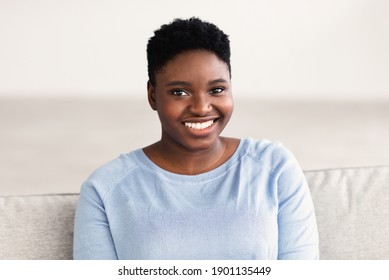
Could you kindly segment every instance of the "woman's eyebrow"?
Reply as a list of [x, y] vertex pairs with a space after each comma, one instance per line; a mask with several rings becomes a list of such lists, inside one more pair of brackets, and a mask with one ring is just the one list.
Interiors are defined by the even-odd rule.
[[[172, 81], [167, 83], [167, 86], [191, 86], [192, 84], [190, 82], [177, 80], [178, 81]], [[219, 83], [227, 83], [227, 80], [223, 79], [224, 78], [220, 78], [218, 79], [212, 80], [208, 82], [208, 85], [213, 85]]]
[[211, 85], [219, 83], [227, 83], [227, 80], [226, 80], [222, 78], [218, 78], [220, 79], [216, 79], [208, 82], [208, 85]]
[[184, 81], [172, 81], [168, 83], [167, 82], [167, 86], [191, 86], [191, 83]]

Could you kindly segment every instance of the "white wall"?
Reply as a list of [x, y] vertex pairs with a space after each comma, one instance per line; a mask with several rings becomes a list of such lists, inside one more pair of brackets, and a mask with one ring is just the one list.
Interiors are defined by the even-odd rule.
[[369, 0], [272, 0], [253, 1], [199, 0], [193, 1], [171, 0], [158, 1], [126, 0], [0, 0], [0, 95], [14, 95], [31, 96], [44, 95], [57, 96], [64, 95], [91, 96], [144, 95], [147, 77], [145, 48], [148, 38], [153, 35], [153, 30], [177, 17], [197, 16], [215, 23], [230, 35], [232, 43], [232, 65], [235, 96], [258, 96], [264, 98], [320, 99], [324, 98], [357, 99], [389, 99], [389, 1]]

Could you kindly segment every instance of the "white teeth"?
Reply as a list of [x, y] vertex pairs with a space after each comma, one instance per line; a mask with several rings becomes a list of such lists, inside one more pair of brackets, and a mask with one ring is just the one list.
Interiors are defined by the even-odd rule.
[[211, 120], [206, 122], [200, 123], [193, 123], [185, 122], [185, 126], [190, 128], [198, 130], [203, 129], [210, 127], [213, 123], [215, 121]]

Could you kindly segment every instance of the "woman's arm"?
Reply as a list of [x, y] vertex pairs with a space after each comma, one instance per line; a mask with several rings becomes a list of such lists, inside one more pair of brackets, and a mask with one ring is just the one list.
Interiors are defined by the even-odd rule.
[[74, 259], [118, 259], [116, 252], [108, 221], [103, 202], [94, 187], [87, 182], [86, 182], [81, 189], [80, 195], [77, 207], [75, 219], [73, 250], [73, 255]]
[[278, 197], [279, 201], [278, 224], [278, 259], [301, 259], [305, 260], [314, 259], [319, 259], [319, 241], [315, 213], [311, 195], [303, 173], [296, 161], [293, 161], [281, 172], [278, 178]]

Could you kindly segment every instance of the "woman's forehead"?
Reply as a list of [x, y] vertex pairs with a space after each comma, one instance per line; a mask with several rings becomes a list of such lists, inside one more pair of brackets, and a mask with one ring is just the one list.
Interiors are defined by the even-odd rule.
[[165, 79], [181, 81], [188, 81], [195, 78], [200, 78], [202, 77], [207, 80], [212, 80], [223, 79], [227, 81], [229, 80], [229, 74], [228, 65], [213, 53], [209, 51], [199, 50], [189, 51], [180, 54], [171, 60], [155, 74], [157, 79]]

